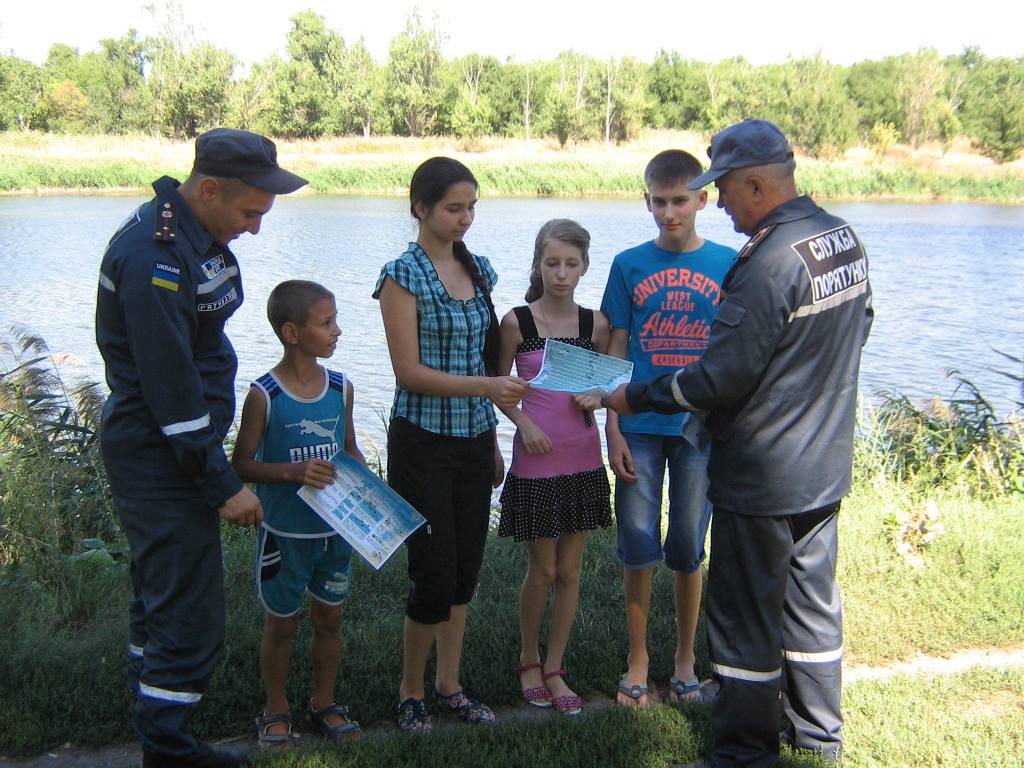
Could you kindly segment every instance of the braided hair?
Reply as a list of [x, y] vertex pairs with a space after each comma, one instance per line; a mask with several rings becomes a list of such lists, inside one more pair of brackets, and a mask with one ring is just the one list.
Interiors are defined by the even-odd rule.
[[[452, 158], [438, 156], [426, 160], [415, 170], [410, 185], [410, 212], [417, 221], [416, 205], [420, 203], [429, 211], [442, 199], [453, 184], [468, 182], [478, 189], [479, 185], [472, 173], [464, 164]], [[483, 352], [483, 358], [486, 375], [493, 376], [497, 373], [500, 342], [499, 326], [489, 286], [463, 241], [453, 242], [453, 256], [465, 268], [473, 283], [482, 292], [488, 309], [489, 321]]]

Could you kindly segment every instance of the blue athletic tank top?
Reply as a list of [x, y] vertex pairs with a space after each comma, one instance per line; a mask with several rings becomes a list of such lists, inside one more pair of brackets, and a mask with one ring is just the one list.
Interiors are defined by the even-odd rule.
[[[267, 418], [256, 456], [257, 461], [272, 463], [297, 463], [312, 458], [327, 460], [345, 445], [346, 414], [346, 382], [343, 374], [325, 369], [324, 389], [317, 397], [310, 399], [300, 398], [288, 392], [270, 371], [252, 383], [265, 397]], [[295, 483], [256, 484], [256, 492], [263, 506], [265, 527], [276, 535], [299, 538], [319, 538], [336, 534], [296, 493], [300, 486]]]

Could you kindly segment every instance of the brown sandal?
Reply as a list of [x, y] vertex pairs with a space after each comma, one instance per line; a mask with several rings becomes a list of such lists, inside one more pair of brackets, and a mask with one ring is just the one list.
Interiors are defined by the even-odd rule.
[[[307, 715], [312, 725], [320, 732], [332, 740], [336, 745], [340, 746], [346, 741], [359, 739], [362, 735], [362, 731], [358, 722], [350, 719], [347, 708], [332, 702], [329, 706], [318, 710], [314, 708], [313, 699], [309, 701]], [[338, 716], [344, 721], [336, 725], [331, 725], [327, 719], [332, 713]]]
[[[258, 738], [257, 742], [259, 750], [280, 749], [286, 749], [292, 746], [293, 740], [292, 730], [293, 722], [290, 713], [279, 713], [267, 714], [265, 710], [255, 720]], [[285, 724], [288, 730], [284, 733], [269, 733], [268, 729], [275, 724]]]

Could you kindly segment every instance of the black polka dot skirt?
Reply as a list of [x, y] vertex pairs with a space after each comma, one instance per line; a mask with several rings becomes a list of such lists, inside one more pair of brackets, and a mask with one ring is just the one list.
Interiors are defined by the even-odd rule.
[[556, 538], [562, 535], [610, 527], [611, 521], [610, 485], [604, 466], [589, 471], [547, 478], [521, 478], [509, 472], [500, 497], [501, 513], [498, 532], [501, 537], [513, 537], [515, 541], [529, 541], [541, 538]]

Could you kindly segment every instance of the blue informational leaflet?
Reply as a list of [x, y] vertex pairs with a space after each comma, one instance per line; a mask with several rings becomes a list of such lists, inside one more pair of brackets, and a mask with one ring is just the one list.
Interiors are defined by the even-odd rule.
[[629, 384], [634, 363], [626, 360], [605, 355], [551, 339], [546, 339], [541, 369], [535, 378], [530, 381], [530, 385], [535, 388], [574, 393], [602, 390], [607, 394], [613, 391], [621, 384]]
[[395, 492], [364, 464], [340, 450], [329, 459], [337, 468], [337, 475], [333, 484], [321, 490], [305, 485], [296, 493], [356, 550], [375, 570], [379, 570], [406, 538], [425, 522], [425, 518]]

